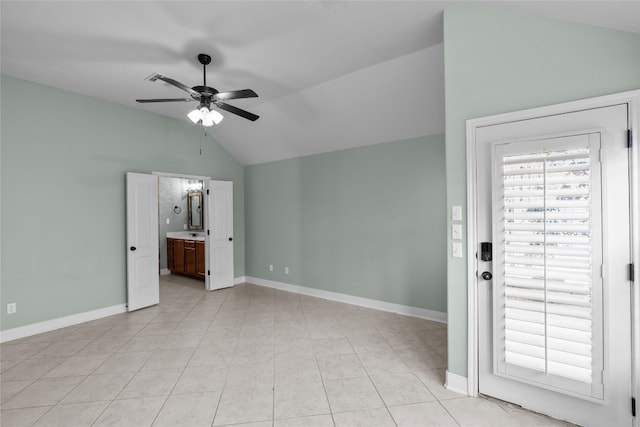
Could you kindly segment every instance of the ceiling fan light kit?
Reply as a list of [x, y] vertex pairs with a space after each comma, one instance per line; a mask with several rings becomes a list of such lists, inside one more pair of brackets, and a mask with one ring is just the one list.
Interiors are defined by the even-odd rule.
[[203, 126], [209, 127], [215, 124], [219, 124], [224, 117], [222, 114], [215, 110], [210, 110], [206, 107], [201, 107], [203, 108], [196, 109], [190, 112], [187, 116], [196, 124], [201, 121]]
[[248, 89], [225, 92], [219, 92], [214, 88], [206, 86], [206, 65], [210, 64], [211, 60], [211, 56], [204, 54], [198, 54], [198, 60], [203, 66], [203, 85], [199, 86], [189, 87], [175, 80], [158, 73], [155, 73], [145, 79], [154, 82], [162, 82], [175, 87], [189, 94], [191, 98], [136, 99], [136, 102], [141, 103], [176, 102], [186, 102], [199, 101], [199, 107], [187, 114], [188, 118], [195, 123], [200, 123], [204, 126], [208, 127], [221, 122], [224, 117], [221, 113], [211, 108], [211, 103], [218, 108], [252, 121], [258, 120], [259, 116], [221, 101], [233, 99], [249, 98], [258, 96], [253, 90]]

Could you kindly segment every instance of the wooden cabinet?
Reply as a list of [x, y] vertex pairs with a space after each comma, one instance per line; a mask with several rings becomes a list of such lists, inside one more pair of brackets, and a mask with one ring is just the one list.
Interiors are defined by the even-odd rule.
[[200, 278], [204, 279], [205, 275], [205, 241], [196, 241], [196, 273]]
[[179, 274], [204, 280], [205, 276], [205, 242], [201, 241], [167, 238], [167, 253], [168, 269], [174, 274]]

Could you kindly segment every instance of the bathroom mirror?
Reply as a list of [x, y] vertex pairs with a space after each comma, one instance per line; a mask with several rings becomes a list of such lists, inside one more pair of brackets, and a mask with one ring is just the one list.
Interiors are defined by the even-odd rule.
[[202, 208], [203, 195], [202, 191], [191, 191], [187, 193], [188, 203], [188, 228], [191, 230], [203, 230], [203, 206]]

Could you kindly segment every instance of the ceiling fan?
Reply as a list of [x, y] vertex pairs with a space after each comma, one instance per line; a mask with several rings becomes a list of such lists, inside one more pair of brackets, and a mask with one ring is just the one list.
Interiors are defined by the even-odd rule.
[[228, 104], [222, 101], [234, 99], [249, 98], [258, 96], [253, 90], [248, 89], [224, 92], [219, 92], [206, 84], [206, 65], [210, 64], [211, 60], [211, 56], [204, 54], [199, 54], [197, 58], [199, 62], [203, 65], [203, 85], [199, 86], [189, 87], [175, 80], [158, 73], [155, 73], [145, 79], [153, 82], [160, 81], [182, 90], [190, 95], [190, 98], [139, 99], [135, 101], [139, 103], [176, 102], [188, 102], [199, 101], [199, 107], [188, 114], [188, 117], [195, 123], [201, 122], [203, 126], [211, 126], [218, 123], [223, 119], [223, 115], [217, 111], [210, 108], [212, 104], [221, 109], [237, 115], [252, 121], [258, 120], [259, 116], [244, 110]]

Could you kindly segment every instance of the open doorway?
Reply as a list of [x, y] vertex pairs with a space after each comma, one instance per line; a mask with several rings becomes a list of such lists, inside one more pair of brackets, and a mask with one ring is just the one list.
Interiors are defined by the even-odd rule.
[[206, 245], [204, 223], [205, 207], [203, 203], [205, 180], [170, 176], [159, 176], [159, 207], [159, 255], [160, 263], [159, 270], [161, 276], [170, 275], [176, 275], [200, 282], [204, 288], [206, 274], [205, 261]]
[[[188, 277], [190, 273], [199, 286], [203, 275], [205, 288], [210, 291], [232, 286], [234, 282], [233, 207], [233, 182], [215, 180], [205, 177], [153, 172], [153, 175], [127, 172], [127, 308], [131, 311], [157, 304], [159, 300], [159, 277], [161, 272], [171, 271], [170, 263], [178, 275]], [[186, 182], [186, 208], [181, 206], [182, 194], [169, 203], [175, 215], [181, 215], [184, 209], [187, 213], [187, 220], [177, 221], [179, 231], [161, 231], [160, 222], [169, 225], [177, 222], [170, 216], [161, 216], [159, 208], [159, 182], [162, 177], [183, 178]], [[178, 244], [180, 260], [176, 261], [175, 245], [172, 252], [173, 259], [168, 257], [169, 250], [167, 237], [183, 237]], [[197, 183], [192, 181], [202, 181], [201, 191], [193, 191]], [[200, 261], [204, 251], [204, 270], [198, 262], [198, 252]], [[184, 245], [187, 241], [193, 243], [186, 254]], [[166, 260], [166, 268], [161, 261], [163, 255]], [[174, 264], [180, 262], [180, 268]], [[204, 241], [200, 240], [204, 235]]]

